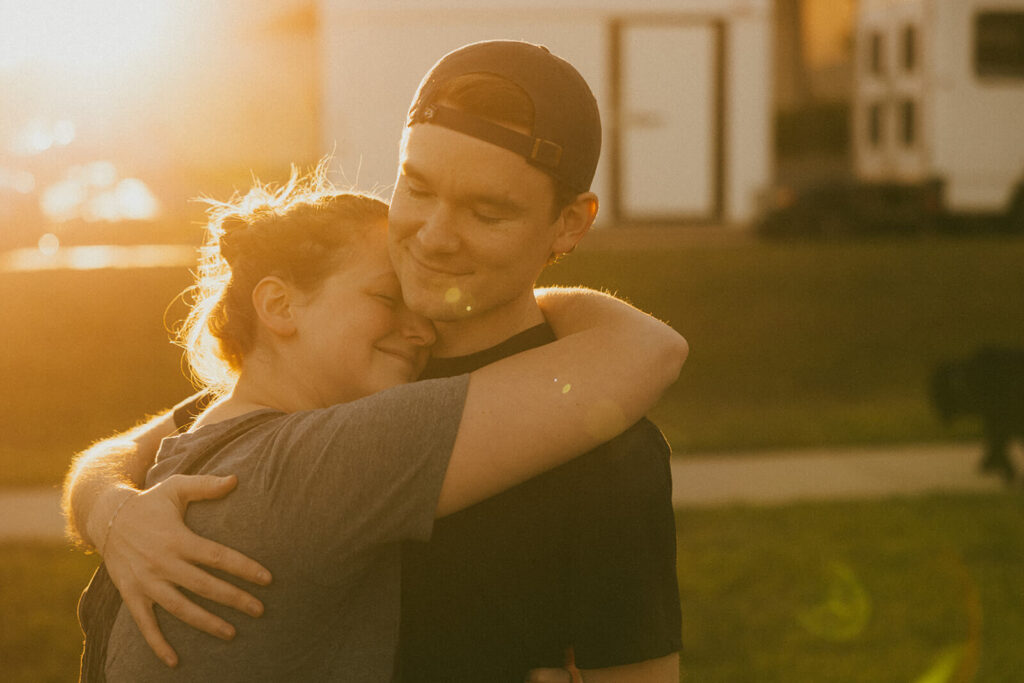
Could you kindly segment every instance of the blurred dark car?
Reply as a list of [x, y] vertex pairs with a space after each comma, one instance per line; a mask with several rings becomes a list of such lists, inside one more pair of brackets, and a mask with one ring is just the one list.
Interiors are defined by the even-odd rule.
[[803, 238], [834, 239], [863, 236], [902, 236], [926, 233], [968, 234], [986, 233], [1007, 234], [1024, 234], [1024, 183], [1019, 184], [1005, 209], [999, 213], [951, 214], [944, 209], [942, 182], [937, 181], [917, 184], [878, 183], [861, 183], [847, 178], [808, 184], [801, 189], [788, 186], [775, 187], [762, 203], [762, 209], [755, 223], [756, 234], [769, 239], [798, 239]]
[[774, 188], [755, 224], [756, 233], [766, 238], [816, 238], [831, 239], [861, 236], [897, 236], [952, 229], [948, 216], [943, 215], [941, 201], [941, 185], [937, 183], [910, 185], [883, 183], [867, 184], [844, 179], [811, 184], [801, 189], [783, 186]]

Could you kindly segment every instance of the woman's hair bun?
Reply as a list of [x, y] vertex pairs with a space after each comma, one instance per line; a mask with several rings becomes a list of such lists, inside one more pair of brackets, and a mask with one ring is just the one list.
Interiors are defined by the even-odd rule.
[[238, 241], [241, 233], [245, 232], [249, 226], [248, 221], [237, 215], [227, 215], [220, 222], [220, 234], [218, 240], [218, 248], [221, 255], [230, 264], [237, 253]]

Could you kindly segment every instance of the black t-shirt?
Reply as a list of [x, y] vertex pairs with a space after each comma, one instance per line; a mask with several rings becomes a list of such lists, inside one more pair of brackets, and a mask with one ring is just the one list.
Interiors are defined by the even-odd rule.
[[[520, 682], [531, 668], [563, 666], [567, 648], [572, 647], [578, 667], [601, 668], [665, 656], [680, 649], [681, 618], [675, 563], [675, 532], [668, 445], [659, 430], [645, 418], [616, 439], [571, 462], [483, 502], [437, 521], [430, 543], [407, 543], [403, 550], [403, 585], [398, 669], [401, 682], [439, 681]], [[554, 341], [550, 327], [542, 323], [488, 350], [463, 357], [431, 360], [422, 378], [450, 376], [472, 371], [510, 355]]]

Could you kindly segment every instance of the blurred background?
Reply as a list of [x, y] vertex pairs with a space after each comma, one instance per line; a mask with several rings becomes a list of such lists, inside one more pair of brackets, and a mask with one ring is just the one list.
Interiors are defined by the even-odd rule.
[[[74, 452], [186, 397], [192, 390], [169, 334], [185, 313], [181, 300], [204, 228], [200, 195], [221, 199], [331, 155], [334, 181], [389, 195], [407, 105], [422, 75], [442, 54], [472, 40], [513, 37], [543, 43], [575, 64], [591, 84], [602, 110], [606, 137], [594, 188], [603, 199], [597, 227], [576, 253], [544, 274], [544, 282], [601, 285], [672, 322], [694, 349], [681, 379], [654, 414], [680, 458], [792, 449], [939, 443], [974, 444], [981, 459], [991, 406], [1019, 402], [1024, 381], [1012, 361], [956, 395], [944, 421], [931, 389], [942, 366], [971, 367], [981, 349], [1019, 350], [1024, 339], [1024, 0], [550, 0], [540, 3], [493, 0], [274, 0], [0, 1], [0, 492], [57, 488]], [[748, 509], [680, 510], [680, 571], [687, 680], [1017, 680], [1024, 663], [1010, 639], [1024, 627], [1024, 589], [1014, 576], [1024, 564], [1021, 498], [1018, 484], [1003, 494]], [[94, 561], [57, 543], [0, 541], [0, 671], [8, 681], [72, 679], [79, 644], [71, 610]], [[1020, 442], [1008, 442], [1008, 459], [1021, 463]]]

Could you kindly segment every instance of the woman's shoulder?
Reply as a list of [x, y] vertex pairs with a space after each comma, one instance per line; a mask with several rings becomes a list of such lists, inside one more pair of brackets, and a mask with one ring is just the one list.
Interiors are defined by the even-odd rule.
[[436, 422], [441, 423], [460, 420], [469, 381], [469, 374], [454, 377], [419, 381], [395, 386], [350, 402], [335, 405], [327, 408], [293, 413], [285, 417], [280, 424], [283, 433], [291, 432], [304, 433], [321, 430], [331, 433], [338, 429], [350, 428], [365, 433], [373, 433], [381, 431], [399, 430], [425, 422]]
[[[166, 437], [162, 440], [156, 456], [154, 464], [147, 475], [147, 486], [150, 486], [174, 474], [183, 472], [195, 459], [210, 450], [227, 444], [222, 443], [226, 438], [241, 437], [251, 429], [255, 430], [265, 424], [280, 420], [286, 417], [285, 413], [266, 408], [262, 408], [223, 420], [199, 425], [192, 429]], [[268, 424], [268, 428], [274, 428]]]
[[344, 437], [349, 444], [409, 438], [409, 432], [427, 429], [440, 435], [457, 429], [468, 386], [469, 375], [426, 380], [396, 386], [350, 402], [319, 409], [285, 413], [262, 409], [213, 423], [201, 425], [193, 431], [165, 438], [160, 447], [155, 464], [147, 476], [147, 485], [152, 485], [184, 470], [189, 464], [246, 421], [265, 414], [267, 419], [227, 444], [214, 462], [222, 464], [241, 458], [251, 465], [257, 460], [271, 466], [279, 455], [321, 450], [325, 445]]
[[466, 393], [469, 380], [469, 373], [448, 377], [422, 380], [395, 386], [370, 395], [339, 407], [347, 406], [352, 409], [359, 409], [380, 404], [389, 405], [405, 403], [421, 403], [429, 406], [432, 401], [440, 401], [446, 397], [457, 397]]

